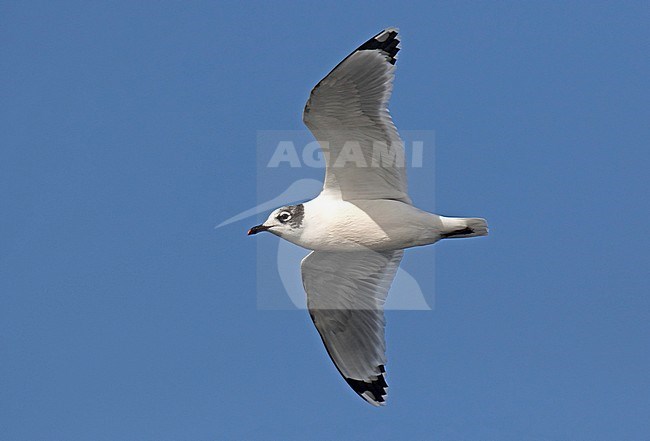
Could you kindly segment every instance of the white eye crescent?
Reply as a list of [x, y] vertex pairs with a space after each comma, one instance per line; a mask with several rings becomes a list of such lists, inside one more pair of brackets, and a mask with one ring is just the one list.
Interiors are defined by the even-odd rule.
[[282, 222], [285, 222], [291, 219], [291, 215], [289, 212], [285, 211], [282, 211], [276, 218]]

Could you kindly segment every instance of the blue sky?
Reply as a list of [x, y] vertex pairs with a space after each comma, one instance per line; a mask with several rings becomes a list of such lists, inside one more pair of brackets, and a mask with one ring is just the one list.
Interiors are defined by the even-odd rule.
[[[0, 438], [8, 440], [389, 440], [641, 440], [650, 437], [649, 173], [648, 2], [344, 2], [331, 4], [179, 2], [34, 2], [4, 2], [0, 7]], [[411, 186], [412, 197], [421, 208], [449, 215], [483, 216], [491, 222], [489, 238], [450, 241], [408, 252], [405, 262], [414, 278], [426, 280], [434, 273], [435, 305], [433, 311], [389, 311], [387, 315], [389, 406], [376, 410], [355, 396], [332, 366], [305, 311], [258, 309], [258, 244], [278, 241], [276, 237], [245, 237], [253, 218], [215, 230], [213, 225], [257, 203], [256, 135], [259, 130], [300, 130], [302, 108], [312, 86], [351, 50], [386, 26], [400, 26], [403, 40], [391, 109], [399, 129], [435, 131], [435, 186]]]

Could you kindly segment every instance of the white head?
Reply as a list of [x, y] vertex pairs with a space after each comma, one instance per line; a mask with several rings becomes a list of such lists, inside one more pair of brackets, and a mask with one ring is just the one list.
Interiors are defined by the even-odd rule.
[[253, 227], [248, 231], [248, 235], [258, 234], [259, 232], [268, 231], [278, 236], [291, 241], [299, 238], [302, 233], [302, 228], [304, 216], [304, 204], [285, 206], [274, 210], [263, 224]]

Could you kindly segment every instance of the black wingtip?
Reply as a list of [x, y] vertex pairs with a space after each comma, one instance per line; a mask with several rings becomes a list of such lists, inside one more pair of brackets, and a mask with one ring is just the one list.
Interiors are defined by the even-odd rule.
[[396, 61], [398, 53], [400, 49], [399, 45], [400, 41], [398, 37], [398, 28], [387, 28], [369, 40], [358, 48], [357, 51], [366, 50], [379, 50], [386, 55], [388, 62], [394, 65]]
[[387, 394], [387, 390], [388, 386], [385, 380], [385, 369], [383, 365], [378, 366], [381, 374], [370, 381], [356, 380], [357, 379], [345, 378], [345, 379], [348, 384], [358, 395], [371, 404], [375, 406], [385, 405], [385, 398]]

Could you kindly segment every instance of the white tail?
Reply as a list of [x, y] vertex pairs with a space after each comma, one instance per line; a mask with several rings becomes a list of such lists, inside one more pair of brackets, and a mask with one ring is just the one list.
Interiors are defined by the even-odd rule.
[[488, 228], [486, 220], [481, 218], [450, 218], [440, 216], [443, 224], [443, 229], [441, 232], [441, 238], [463, 238], [479, 236], [488, 236]]

